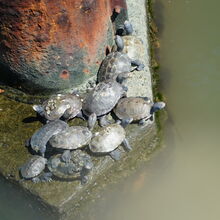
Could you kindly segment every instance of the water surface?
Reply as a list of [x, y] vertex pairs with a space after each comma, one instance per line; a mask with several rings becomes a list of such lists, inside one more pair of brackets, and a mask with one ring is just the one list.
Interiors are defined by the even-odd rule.
[[119, 220], [204, 220], [220, 220], [220, 192], [219, 188], [220, 182], [220, 175], [219, 171], [220, 163], [219, 157], [220, 153], [219, 138], [220, 123], [219, 112], [220, 106], [218, 94], [220, 93], [220, 42], [219, 15], [220, 1], [216, 0], [207, 1], [195, 0], [155, 0], [155, 14], [160, 30], [160, 41], [161, 47], [159, 53], [161, 84], [161, 89], [167, 100], [167, 109], [169, 117], [165, 130], [164, 142], [165, 147], [155, 154], [151, 160], [131, 177], [125, 180], [104, 194], [102, 201], [98, 202], [92, 219]]

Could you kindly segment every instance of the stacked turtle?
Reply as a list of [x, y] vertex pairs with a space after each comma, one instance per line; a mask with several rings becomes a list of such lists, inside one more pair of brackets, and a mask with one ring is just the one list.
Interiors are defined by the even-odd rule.
[[[80, 179], [83, 184], [87, 182], [89, 173], [93, 167], [92, 157], [99, 155], [109, 155], [115, 160], [119, 160], [121, 156], [118, 147], [122, 144], [125, 150], [129, 151], [132, 149], [126, 137], [125, 126], [132, 122], [139, 121], [140, 126], [145, 124], [147, 120], [152, 119], [155, 112], [165, 107], [165, 102], [159, 102], [153, 103], [148, 97], [126, 97], [127, 87], [123, 86], [123, 81], [132, 75], [134, 70], [140, 71], [144, 69], [144, 65], [137, 59], [133, 59], [134, 52], [129, 53], [129, 49], [138, 42], [132, 34], [133, 30], [132, 26], [129, 21], [125, 21], [123, 28], [122, 36], [117, 35], [115, 39], [117, 50], [109, 53], [103, 61], [98, 72], [97, 85], [90, 91], [86, 94], [84, 99], [81, 99], [79, 95], [75, 94], [61, 94], [53, 95], [41, 105], [34, 105], [33, 108], [47, 123], [33, 134], [29, 141], [29, 146], [35, 153], [41, 155], [35, 155], [21, 167], [20, 172], [21, 176], [25, 179], [31, 179], [35, 182], [44, 181], [51, 181], [53, 177], [71, 180]], [[88, 121], [88, 126], [68, 126], [68, 120], [78, 117]], [[118, 118], [116, 123], [111, 123], [106, 119], [106, 115], [113, 112]], [[99, 120], [100, 126], [99, 132], [93, 133], [93, 129], [97, 120]], [[126, 53], [124, 52], [124, 38], [126, 41]], [[52, 155], [47, 154], [48, 148], [51, 149]]]

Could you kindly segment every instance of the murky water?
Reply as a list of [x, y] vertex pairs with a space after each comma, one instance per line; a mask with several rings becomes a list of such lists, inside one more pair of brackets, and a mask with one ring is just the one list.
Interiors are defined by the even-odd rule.
[[[220, 192], [219, 188], [220, 178], [219, 169], [220, 165], [219, 130], [220, 125], [219, 112], [220, 103], [218, 99], [220, 76], [220, 48], [219, 13], [220, 1], [216, 0], [205, 1], [201, 0], [155, 0], [156, 16], [161, 31], [160, 36], [161, 47], [159, 56], [161, 67], [160, 72], [162, 83], [161, 88], [167, 99], [167, 108], [169, 116], [165, 132], [165, 147], [159, 151], [138, 171], [134, 175], [111, 188], [103, 194], [100, 201], [91, 206], [91, 215], [86, 219], [103, 220], [135, 220], [205, 220], [209, 219], [220, 220]], [[0, 220], [49, 219], [33, 201], [18, 190], [0, 179]]]
[[150, 161], [135, 174], [104, 194], [104, 199], [96, 204], [92, 219], [99, 220], [103, 219], [108, 220], [135, 220], [205, 220], [209, 219], [220, 220], [220, 192], [219, 188], [220, 182], [219, 168], [220, 164], [219, 130], [220, 126], [219, 111], [220, 105], [218, 95], [220, 91], [220, 62], [220, 45], [219, 12], [220, 2], [216, 0], [207, 1], [195, 0], [155, 0], [156, 16], [161, 31], [160, 35], [161, 45], [159, 58], [161, 66], [160, 73], [162, 81], [162, 91], [167, 98], [167, 107], [169, 118], [166, 126], [165, 139], [165, 148], [161, 149]]

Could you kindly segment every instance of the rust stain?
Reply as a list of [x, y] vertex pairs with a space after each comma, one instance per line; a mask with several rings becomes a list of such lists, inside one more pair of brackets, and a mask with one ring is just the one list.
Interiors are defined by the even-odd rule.
[[5, 92], [5, 90], [1, 89], [0, 90], [0, 94]]
[[83, 72], [86, 74], [90, 74], [90, 71], [89, 70], [85, 68], [84, 70], [83, 68]]
[[68, 71], [67, 70], [63, 70], [60, 75], [60, 78], [65, 79], [63, 80], [69, 79], [70, 75]]

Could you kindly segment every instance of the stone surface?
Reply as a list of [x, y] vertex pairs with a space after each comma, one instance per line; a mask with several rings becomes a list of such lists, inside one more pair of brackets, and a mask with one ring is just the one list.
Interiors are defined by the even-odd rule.
[[[148, 159], [150, 153], [154, 150], [158, 140], [156, 126], [154, 122], [149, 122], [146, 126], [142, 127], [135, 124], [129, 125], [126, 129], [127, 135], [130, 142], [133, 147], [132, 151], [128, 153], [121, 149], [123, 156], [121, 160], [116, 162], [112, 160], [109, 156], [103, 157], [93, 157], [94, 168], [90, 174], [90, 178], [87, 185], [82, 186], [79, 181], [70, 182], [66, 181], [55, 181], [51, 183], [41, 183], [37, 184], [27, 181], [21, 183], [17, 182], [20, 180], [18, 169], [31, 155], [24, 146], [25, 140], [31, 136], [37, 128], [41, 126], [40, 122], [34, 118], [35, 114], [31, 109], [31, 106], [6, 99], [4, 96], [0, 96], [0, 117], [4, 119], [0, 123], [0, 138], [2, 145], [8, 147], [0, 147], [0, 173], [7, 178], [15, 182], [20, 184], [22, 188], [39, 198], [42, 203], [48, 206], [57, 212], [62, 213], [63, 219], [73, 219], [83, 211], [88, 203], [92, 200], [98, 199], [99, 193], [106, 185], [119, 180], [120, 178], [124, 178], [134, 171], [141, 162]], [[149, 65], [149, 59], [147, 35], [147, 23], [145, 3], [145, 0], [127, 0], [129, 20], [133, 23], [135, 34], [144, 41], [144, 48], [142, 56], [142, 60], [145, 65], [145, 69], [139, 72], [134, 71], [132, 77], [125, 82], [128, 87], [128, 96], [147, 96], [152, 99], [152, 94], [151, 75]], [[86, 122], [75, 119], [69, 124], [74, 125], [80, 124], [85, 125]], [[19, 110], [23, 114], [15, 114]]]

